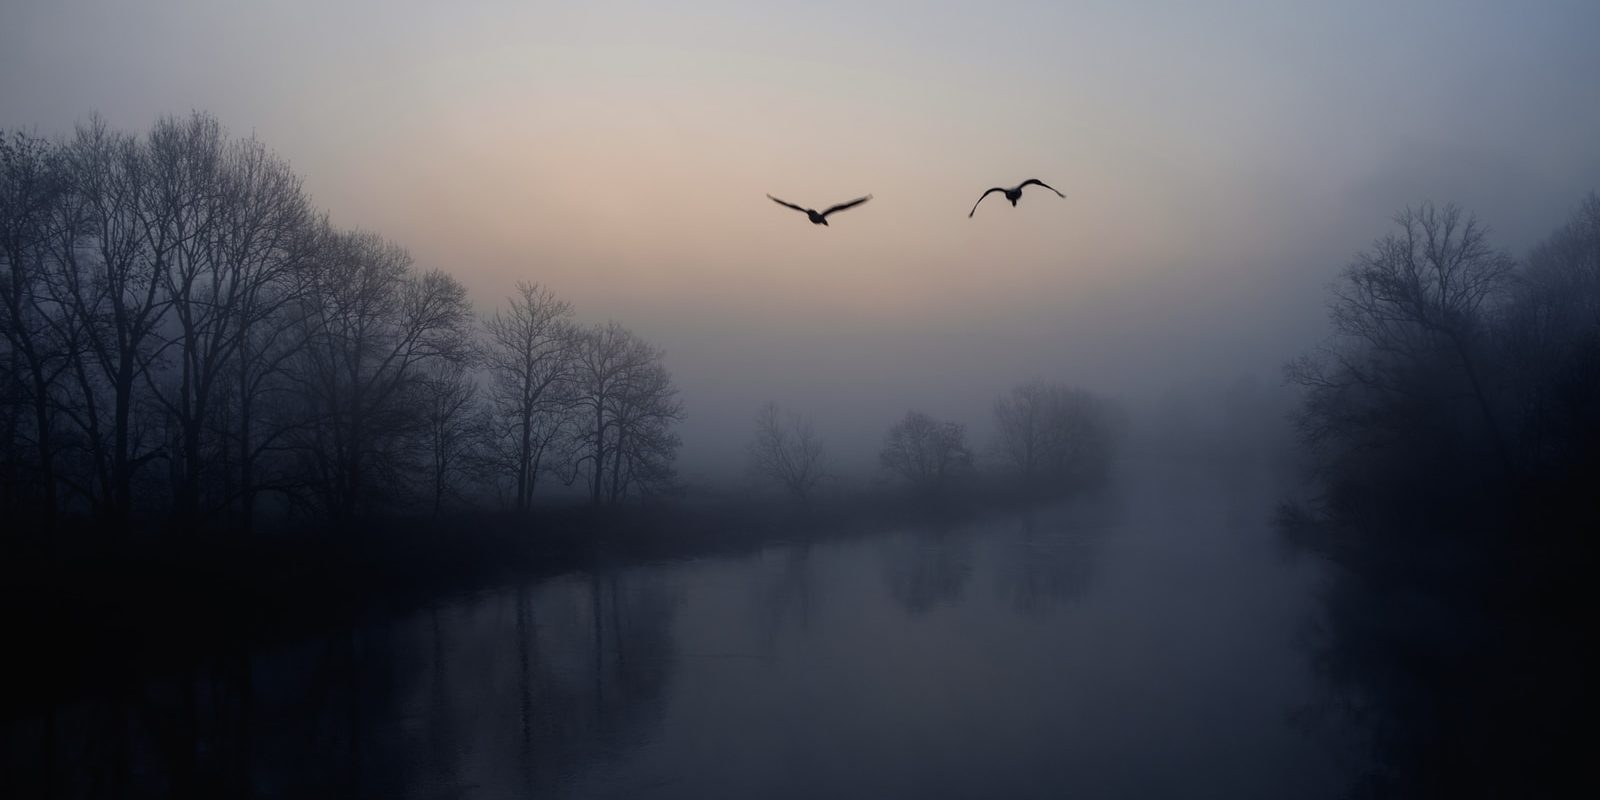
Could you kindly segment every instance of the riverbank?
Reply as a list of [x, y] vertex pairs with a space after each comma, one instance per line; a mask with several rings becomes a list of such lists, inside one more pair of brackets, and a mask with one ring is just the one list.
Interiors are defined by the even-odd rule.
[[242, 534], [220, 529], [181, 539], [155, 530], [114, 537], [85, 526], [58, 528], [53, 536], [12, 537], [0, 566], [0, 623], [8, 633], [12, 679], [0, 693], [0, 714], [13, 714], [58, 701], [111, 669], [132, 678], [182, 667], [202, 651], [249, 647], [346, 627], [355, 621], [399, 613], [454, 593], [469, 592], [511, 580], [593, 568], [754, 550], [778, 541], [847, 537], [895, 526], [948, 524], [1054, 499], [990, 484], [931, 497], [901, 493], [844, 494], [807, 506], [729, 494], [609, 509], [546, 507], [527, 514], [472, 512], [433, 517], [401, 515], [372, 516], [341, 527], [322, 526]]

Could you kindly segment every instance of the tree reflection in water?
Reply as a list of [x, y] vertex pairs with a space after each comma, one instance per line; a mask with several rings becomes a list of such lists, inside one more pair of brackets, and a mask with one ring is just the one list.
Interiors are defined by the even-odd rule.
[[995, 589], [1000, 596], [1008, 598], [1016, 612], [1030, 616], [1039, 615], [1059, 605], [1077, 601], [1087, 592], [1094, 574], [1104, 528], [1075, 526], [1049, 514], [1028, 512], [1020, 521], [1014, 543], [1007, 550], [1008, 558], [995, 570]]
[[1587, 796], [1577, 782], [1593, 783], [1579, 732], [1587, 713], [1587, 651], [1575, 611], [1550, 613], [1550, 600], [1517, 585], [1509, 559], [1492, 556], [1498, 550], [1468, 536], [1446, 548], [1439, 535], [1407, 536], [1385, 528], [1386, 535], [1291, 519], [1283, 525], [1300, 547], [1326, 556], [1334, 565], [1322, 590], [1320, 608], [1303, 642], [1321, 685], [1321, 697], [1295, 714], [1298, 725], [1336, 750], [1353, 780], [1352, 797]]
[[10, 797], [431, 797], [481, 793], [493, 796], [552, 790], [572, 771], [604, 760], [639, 729], [659, 720], [659, 698], [674, 666], [670, 632], [676, 604], [659, 582], [627, 569], [602, 571], [484, 594], [297, 644], [253, 652], [228, 648], [187, 668], [147, 680], [125, 680], [127, 665], [110, 665], [105, 682], [70, 702], [5, 723], [0, 772]]
[[895, 600], [912, 615], [926, 613], [942, 605], [954, 605], [960, 601], [973, 571], [974, 546], [972, 531], [936, 525], [927, 530], [895, 537], [885, 543], [882, 566], [884, 583]]

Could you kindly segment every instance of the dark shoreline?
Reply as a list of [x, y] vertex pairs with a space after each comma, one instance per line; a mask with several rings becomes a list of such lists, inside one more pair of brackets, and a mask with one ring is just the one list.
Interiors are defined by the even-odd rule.
[[0, 718], [13, 717], [66, 700], [115, 672], [117, 681], [129, 683], [186, 666], [210, 652], [249, 649], [338, 629], [415, 609], [450, 594], [577, 571], [714, 555], [736, 555], [785, 541], [846, 539], [899, 525], [944, 525], [1063, 500], [1075, 494], [1022, 492], [993, 486], [936, 496], [908, 493], [844, 495], [810, 506], [729, 496], [611, 508], [547, 507], [528, 514], [469, 512], [432, 517], [417, 515], [372, 516], [339, 528], [325, 526], [247, 535], [217, 529], [184, 539], [156, 530], [111, 537], [86, 525], [59, 525], [51, 536], [24, 537], [5, 552], [0, 570], [0, 620], [11, 640], [8, 689], [0, 692]]

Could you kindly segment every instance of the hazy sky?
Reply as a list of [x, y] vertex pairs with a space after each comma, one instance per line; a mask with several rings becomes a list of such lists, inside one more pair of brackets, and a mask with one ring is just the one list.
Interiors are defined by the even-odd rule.
[[[841, 449], [873, 447], [890, 420], [910, 405], [982, 426], [991, 396], [1033, 374], [1134, 396], [1204, 379], [1253, 374], [1274, 385], [1278, 366], [1323, 330], [1322, 287], [1409, 202], [1455, 200], [1478, 214], [1519, 255], [1600, 183], [1600, 2], [1085, 3], [801, 2], [104, 2], [0, 0], [0, 125], [60, 135], [95, 110], [121, 128], [143, 131], [158, 115], [208, 109], [236, 133], [254, 133], [294, 164], [315, 200], [340, 224], [372, 229], [408, 247], [421, 265], [452, 271], [488, 309], [520, 278], [549, 284], [588, 320], [619, 319], [665, 347], [688, 407], [685, 460], [691, 474], [736, 449], [759, 402], [773, 397], [816, 415]], [[877, 199], [818, 228], [765, 200], [766, 192], [817, 208], [871, 192]], [[993, 196], [971, 221], [965, 214], [983, 188], [1033, 176], [1069, 195], [1028, 194], [1015, 210]]]

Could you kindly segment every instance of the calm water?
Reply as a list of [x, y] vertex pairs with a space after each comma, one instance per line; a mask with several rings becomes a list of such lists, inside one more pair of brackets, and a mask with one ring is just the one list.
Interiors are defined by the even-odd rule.
[[1333, 746], [1301, 721], [1317, 690], [1302, 642], [1318, 577], [1315, 563], [1284, 558], [1270, 523], [1277, 487], [1269, 480], [1175, 472], [1126, 479], [1105, 498], [960, 524], [899, 529], [847, 540], [775, 545], [753, 555], [598, 570], [451, 598], [419, 613], [268, 651], [218, 653], [192, 670], [151, 684], [113, 689], [9, 728], [6, 768], [15, 785], [68, 796], [103, 794], [422, 797], [1313, 797], [1338, 795], [1348, 783]]

